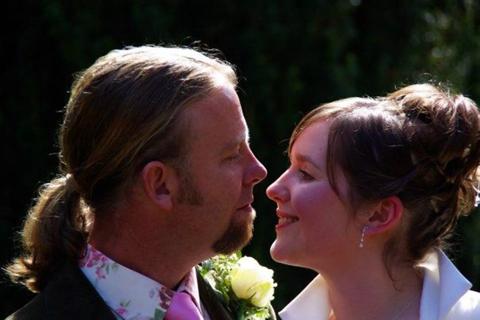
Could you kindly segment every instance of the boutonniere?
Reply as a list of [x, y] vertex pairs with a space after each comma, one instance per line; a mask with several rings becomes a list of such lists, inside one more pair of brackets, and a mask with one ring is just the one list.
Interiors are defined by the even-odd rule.
[[273, 279], [273, 270], [267, 268], [262, 266], [253, 258], [246, 256], [242, 258], [240, 253], [236, 253], [231, 255], [218, 255], [202, 263], [200, 267], [200, 273], [205, 280], [222, 296], [231, 312], [235, 315], [237, 320], [261, 320], [270, 318], [270, 303], [274, 298], [274, 288], [276, 284]]

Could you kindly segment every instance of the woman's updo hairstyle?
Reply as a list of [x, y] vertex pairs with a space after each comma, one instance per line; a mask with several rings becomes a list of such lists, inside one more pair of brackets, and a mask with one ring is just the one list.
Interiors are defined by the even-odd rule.
[[480, 121], [478, 108], [472, 100], [462, 95], [453, 95], [446, 91], [429, 84], [417, 84], [400, 89], [388, 95], [386, 99], [397, 105], [404, 119], [402, 128], [406, 146], [409, 150], [414, 174], [399, 195], [405, 206], [411, 213], [407, 236], [408, 250], [413, 260], [421, 259], [427, 251], [434, 247], [441, 248], [455, 226], [460, 215], [467, 215], [474, 207], [478, 183], [477, 170], [480, 158]]
[[319, 106], [304, 117], [296, 127], [290, 140], [289, 151], [303, 130], [313, 123], [319, 121], [328, 121], [330, 125], [327, 152], [327, 174], [331, 185], [338, 195], [336, 169], [340, 168], [350, 188], [344, 201], [350, 205], [354, 214], [364, 205], [392, 196], [399, 196], [405, 208], [402, 227], [384, 246], [384, 260], [388, 271], [392, 264], [401, 261], [414, 264], [422, 259], [429, 250], [444, 247], [445, 241], [455, 226], [459, 216], [467, 214], [473, 209], [478, 184], [477, 171], [480, 157], [479, 136], [480, 123], [478, 108], [472, 100], [461, 95], [455, 95], [429, 84], [418, 84], [402, 88], [383, 98], [351, 98], [336, 101]]

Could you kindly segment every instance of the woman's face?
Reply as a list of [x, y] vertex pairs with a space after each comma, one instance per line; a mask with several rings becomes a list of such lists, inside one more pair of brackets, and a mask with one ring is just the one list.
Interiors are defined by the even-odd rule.
[[[306, 267], [319, 271], [325, 268], [334, 267], [340, 263], [346, 263], [354, 250], [358, 250], [359, 228], [354, 226], [352, 217], [349, 210], [339, 198], [328, 181], [326, 163], [326, 156], [329, 128], [328, 121], [316, 121], [302, 132], [292, 146], [290, 157], [290, 166], [267, 190], [267, 196], [277, 204], [277, 210], [278, 222], [276, 226], [276, 238], [271, 248], [271, 254], [274, 260], [288, 264]], [[346, 192], [345, 181], [341, 172], [336, 172], [337, 182], [339, 191], [343, 196]]]

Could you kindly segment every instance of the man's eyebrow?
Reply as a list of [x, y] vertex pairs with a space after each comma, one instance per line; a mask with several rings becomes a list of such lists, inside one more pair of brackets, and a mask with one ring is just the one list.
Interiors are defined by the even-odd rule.
[[315, 163], [312, 158], [307, 155], [301, 154], [296, 154], [295, 156], [295, 160], [301, 163], [307, 163], [311, 165], [318, 170], [322, 171], [322, 168]]
[[248, 132], [248, 131], [244, 134], [240, 135], [234, 140], [227, 143], [223, 146], [222, 150], [227, 151], [234, 149], [239, 145], [245, 141], [246, 141], [248, 145], [250, 138]]

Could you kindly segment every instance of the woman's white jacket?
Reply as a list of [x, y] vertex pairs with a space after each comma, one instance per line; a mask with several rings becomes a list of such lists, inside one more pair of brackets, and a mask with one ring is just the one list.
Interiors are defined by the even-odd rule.
[[[439, 250], [430, 252], [423, 261], [418, 266], [424, 269], [424, 277], [420, 308], [420, 320], [480, 320], [480, 293], [470, 290], [471, 284], [458, 270], [445, 254]], [[330, 312], [326, 285], [322, 276], [318, 275], [306, 288], [279, 313], [281, 320], [288, 320], [299, 319], [306, 320], [327, 320]]]

